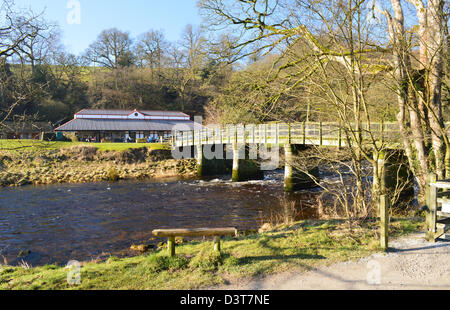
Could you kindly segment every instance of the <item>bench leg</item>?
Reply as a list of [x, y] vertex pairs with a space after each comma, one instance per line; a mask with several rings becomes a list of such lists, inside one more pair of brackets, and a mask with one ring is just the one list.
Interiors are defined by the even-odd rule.
[[221, 236], [215, 236], [214, 239], [214, 251], [219, 252], [221, 251]]
[[175, 254], [175, 237], [168, 237], [168, 252], [170, 257], [173, 257]]

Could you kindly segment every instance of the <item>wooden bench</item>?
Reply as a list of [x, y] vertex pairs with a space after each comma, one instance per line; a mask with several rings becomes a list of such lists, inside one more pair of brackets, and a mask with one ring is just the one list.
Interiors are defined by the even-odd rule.
[[220, 252], [221, 248], [220, 241], [222, 236], [233, 236], [237, 235], [237, 229], [233, 227], [229, 227], [227, 228], [192, 228], [180, 229], [158, 229], [152, 231], [153, 235], [157, 237], [168, 237], [168, 252], [171, 257], [175, 255], [175, 237], [182, 237], [184, 236], [195, 237], [214, 236], [214, 250]]

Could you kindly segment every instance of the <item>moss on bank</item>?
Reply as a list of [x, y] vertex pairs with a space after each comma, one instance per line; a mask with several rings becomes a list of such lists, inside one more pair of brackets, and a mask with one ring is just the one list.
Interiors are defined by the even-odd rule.
[[[177, 257], [169, 258], [165, 250], [159, 250], [146, 254], [129, 258], [110, 257], [107, 261], [100, 263], [83, 263], [81, 269], [81, 285], [71, 285], [67, 283], [68, 268], [55, 266], [47, 266], [35, 268], [0, 266], [0, 289], [192, 289], [206, 287], [259, 275], [266, 275], [286, 271], [294, 268], [303, 271], [322, 265], [330, 264], [339, 261], [354, 260], [371, 254], [379, 250], [377, 235], [378, 226], [376, 222], [367, 222], [349, 228], [348, 224], [340, 220], [320, 221], [307, 220], [288, 226], [282, 226], [265, 233], [224, 239], [222, 255], [212, 252], [212, 242], [193, 242], [177, 245]], [[390, 229], [392, 236], [398, 236], [423, 228], [422, 219], [398, 219], [392, 221]]]

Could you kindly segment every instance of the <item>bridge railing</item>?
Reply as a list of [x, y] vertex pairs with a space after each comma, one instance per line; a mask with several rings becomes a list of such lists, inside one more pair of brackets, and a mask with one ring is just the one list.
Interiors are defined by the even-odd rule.
[[[173, 147], [189, 146], [201, 144], [229, 144], [233, 143], [284, 144], [288, 143], [295, 144], [328, 145], [344, 146], [347, 142], [347, 135], [352, 141], [356, 135], [356, 125], [354, 124], [343, 126], [336, 122], [304, 122], [300, 123], [278, 123], [256, 124], [242, 125], [244, 124], [209, 127], [205, 127], [201, 130], [189, 131], [175, 131], [173, 134]], [[401, 139], [400, 130], [398, 124], [394, 122], [361, 124], [360, 133], [363, 140], [371, 143], [372, 139], [378, 141], [382, 140], [392, 144], [401, 144]]]

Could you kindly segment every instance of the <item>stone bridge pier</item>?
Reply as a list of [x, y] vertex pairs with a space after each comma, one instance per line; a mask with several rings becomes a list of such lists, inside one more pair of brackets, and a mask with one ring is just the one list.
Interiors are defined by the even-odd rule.
[[[197, 176], [201, 177], [203, 176], [220, 175], [232, 173], [232, 182], [239, 182], [251, 180], [260, 180], [264, 178], [264, 172], [261, 168], [257, 144], [232, 143], [230, 144], [198, 144], [194, 146], [189, 150], [193, 155], [197, 162]], [[316, 186], [313, 178], [319, 179], [319, 171], [318, 167], [309, 170], [308, 172], [302, 171], [295, 165], [294, 160], [295, 156], [307, 147], [302, 145], [285, 144], [282, 150], [285, 159], [284, 164], [284, 191], [289, 192]]]
[[285, 171], [284, 180], [284, 188], [285, 192], [292, 192], [301, 189], [310, 188], [316, 186], [315, 180], [318, 181], [319, 175], [319, 168], [317, 167], [311, 168], [306, 171], [299, 168], [295, 161], [295, 158], [298, 153], [307, 148], [303, 145], [289, 144], [284, 144], [284, 162], [285, 166], [284, 171]]
[[239, 182], [251, 180], [259, 180], [264, 178], [264, 174], [250, 150], [251, 149], [248, 144], [242, 144], [235, 143], [231, 144], [198, 144], [194, 146], [194, 153], [193, 157], [197, 160], [197, 176], [204, 176], [228, 174], [231, 173], [233, 182]]

